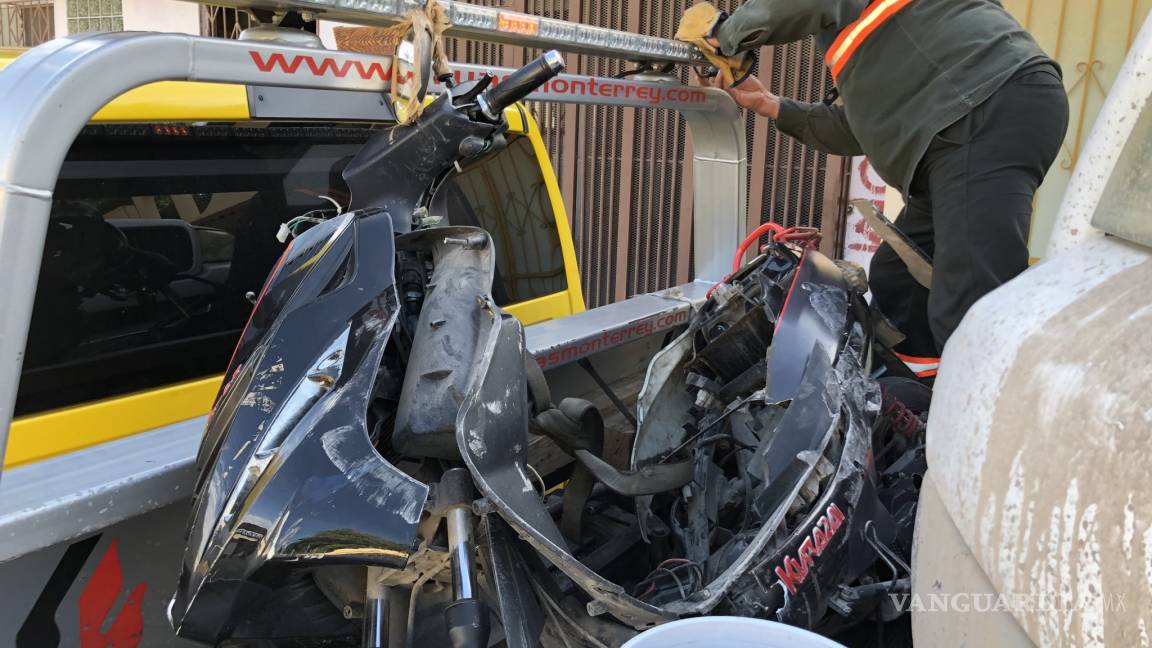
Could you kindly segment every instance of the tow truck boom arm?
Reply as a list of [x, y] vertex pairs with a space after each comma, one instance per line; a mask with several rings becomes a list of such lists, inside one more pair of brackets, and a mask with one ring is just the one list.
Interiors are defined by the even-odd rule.
[[[707, 64], [705, 60], [693, 46], [684, 42], [509, 11], [493, 7], [479, 6], [455, 0], [438, 0], [446, 12], [450, 23], [445, 35], [533, 48], [547, 49], [648, 63], [683, 64]], [[403, 20], [410, 11], [422, 9], [427, 2], [419, 0], [232, 0], [213, 0], [212, 4], [242, 9], [287, 10], [310, 12], [323, 19], [367, 25], [389, 26]]]

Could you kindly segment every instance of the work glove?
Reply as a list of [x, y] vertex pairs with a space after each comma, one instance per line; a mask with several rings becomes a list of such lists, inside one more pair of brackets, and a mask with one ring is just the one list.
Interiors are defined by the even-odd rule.
[[718, 27], [727, 17], [726, 13], [719, 10], [709, 2], [702, 2], [687, 9], [682, 16], [675, 39], [693, 44], [718, 71], [726, 87], [731, 87], [739, 84], [750, 74], [755, 61], [754, 54], [748, 52], [735, 56], [725, 56], [706, 39], [715, 36]]

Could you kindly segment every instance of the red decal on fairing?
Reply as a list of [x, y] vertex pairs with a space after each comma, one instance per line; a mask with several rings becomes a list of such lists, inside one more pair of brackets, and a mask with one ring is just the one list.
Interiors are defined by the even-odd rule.
[[111, 621], [106, 633], [102, 631], [102, 627], [115, 605], [122, 591], [123, 575], [116, 541], [113, 540], [79, 596], [80, 648], [138, 648], [143, 630], [142, 603], [146, 588], [146, 583], [140, 583], [134, 587], [116, 616]]
[[836, 504], [831, 504], [798, 548], [798, 559], [787, 555], [781, 565], [775, 568], [776, 574], [789, 593], [795, 594], [799, 585], [805, 581], [816, 564], [816, 560], [824, 551], [843, 525], [845, 516]]
[[812, 537], [817, 553], [822, 553], [829, 541], [828, 536], [821, 528], [815, 527], [812, 532]]
[[349, 58], [340, 63], [330, 57], [319, 58], [309, 55], [294, 55], [290, 58], [280, 53], [271, 53], [266, 59], [260, 52], [253, 50], [248, 53], [261, 72], [273, 72], [277, 70], [290, 74], [297, 74], [302, 68], [318, 78], [330, 75], [340, 78], [345, 78], [353, 68], [362, 80], [370, 80], [377, 78], [382, 81], [389, 81], [391, 77], [391, 69], [378, 62], [366, 62]]

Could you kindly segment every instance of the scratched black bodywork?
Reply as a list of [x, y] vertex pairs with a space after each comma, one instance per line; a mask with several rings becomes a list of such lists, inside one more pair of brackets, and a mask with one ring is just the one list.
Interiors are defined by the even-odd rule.
[[[891, 542], [893, 534], [891, 518], [879, 503], [872, 460], [872, 435], [880, 410], [880, 387], [862, 371], [860, 355], [846, 348], [833, 366], [821, 359], [810, 363], [789, 412], [797, 416], [781, 420], [782, 429], [797, 432], [791, 437], [803, 437], [805, 432], [834, 433], [843, 439], [837, 467], [822, 496], [813, 505], [803, 520], [788, 531], [787, 536], [734, 580], [729, 595], [718, 609], [726, 614], [765, 617], [808, 628], [819, 628], [826, 614], [828, 595], [839, 585], [853, 582], [878, 559], [876, 553], [863, 540], [864, 524], [873, 523], [882, 541]], [[790, 588], [779, 574], [805, 561], [803, 546], [819, 531], [822, 536], [827, 528], [821, 521], [833, 506], [846, 518], [804, 570], [801, 578]], [[824, 449], [814, 445], [794, 452], [770, 447], [776, 461], [789, 457], [796, 468], [804, 464], [796, 459], [803, 451]], [[792, 472], [786, 465], [775, 474], [787, 475]]]
[[[471, 227], [439, 227], [406, 235], [396, 242], [400, 251], [431, 252], [434, 268], [420, 312], [400, 398], [392, 444], [403, 455], [460, 460], [456, 437], [457, 415], [468, 394], [471, 376], [482, 353], [485, 336], [499, 315], [490, 295], [495, 271], [495, 261], [492, 241], [484, 230]], [[526, 391], [509, 394], [522, 400]]]
[[[683, 409], [657, 426], [640, 422], [630, 475], [677, 465], [692, 468], [692, 482], [639, 498], [617, 517], [636, 545], [657, 527], [678, 537], [681, 553], [655, 556], [659, 564], [683, 554], [706, 578], [677, 598], [648, 598], [624, 577], [591, 565], [597, 546], [561, 527], [536, 488], [527, 462], [529, 420], [546, 399], [529, 386], [523, 328], [493, 304], [494, 249], [490, 235], [476, 228], [444, 227], [424, 209], [453, 168], [498, 146], [505, 125], [473, 122], [441, 96], [415, 125], [378, 133], [345, 171], [358, 210], [326, 221], [299, 235], [271, 275], [228, 369], [197, 460], [200, 470], [182, 574], [171, 612], [180, 635], [205, 642], [285, 639], [305, 643], [358, 637], [322, 581], [342, 578], [347, 603], [363, 604], [359, 566], [383, 566], [390, 586], [410, 587], [426, 568], [442, 569], [436, 545], [437, 505], [427, 503], [437, 473], [464, 461], [483, 499], [475, 505], [492, 546], [480, 547], [492, 572], [481, 577], [493, 591], [509, 648], [535, 646], [553, 593], [562, 587], [594, 616], [611, 617], [636, 630], [680, 617], [722, 613], [775, 619], [825, 629], [831, 594], [875, 567], [878, 544], [890, 543], [895, 533], [878, 488], [873, 452], [881, 406], [880, 387], [870, 376], [873, 341], [865, 303], [832, 260], [778, 243], [720, 288], [673, 347], [690, 352], [659, 379], [676, 383], [665, 409]], [[750, 522], [713, 547], [718, 492], [730, 506], [738, 494]], [[367, 423], [383, 381], [396, 408], [387, 425]], [[717, 448], [728, 441], [739, 474], [717, 472]], [[615, 503], [649, 491], [617, 490]], [[717, 425], [729, 439], [702, 438]]]
[[[315, 225], [295, 238], [268, 279], [227, 370], [197, 458], [199, 472], [181, 575], [169, 616], [180, 636], [204, 642], [259, 640], [302, 642], [355, 638], [359, 632], [312, 582], [331, 579], [317, 574], [328, 566], [367, 565], [402, 571], [421, 545], [420, 526], [430, 487], [380, 456], [398, 446], [402, 457], [460, 459], [456, 449], [456, 416], [474, 368], [478, 344], [502, 315], [490, 298], [495, 253], [487, 233], [475, 228], [443, 227], [426, 210], [445, 178], [461, 165], [500, 149], [507, 122], [481, 119], [453, 104], [473, 102], [483, 84], [471, 84], [433, 100], [416, 123], [378, 131], [343, 171], [355, 210]], [[367, 422], [371, 403], [382, 393], [398, 393], [404, 405], [395, 425]], [[397, 286], [396, 272], [404, 272], [403, 290]]]
[[[864, 538], [865, 525], [878, 543], [890, 543], [895, 535], [891, 516], [880, 502], [873, 456], [874, 435], [881, 423], [881, 386], [869, 375], [874, 343], [866, 303], [845, 279], [842, 269], [815, 250], [800, 253], [775, 243], [765, 256], [740, 271], [696, 314], [679, 347], [684, 356], [656, 379], [676, 383], [668, 390], [657, 384], [646, 385], [685, 413], [678, 418], [662, 411], [659, 396], [646, 413], [662, 424], [639, 427], [632, 469], [692, 454], [698, 470], [682, 507], [660, 508], [657, 498], [636, 498], [639, 518], [654, 514], [679, 532], [685, 557], [706, 567], [707, 578], [687, 596], [675, 596], [656, 602], [603, 587], [600, 574], [584, 578], [538, 538], [527, 539], [595, 599], [601, 609], [638, 628], [656, 618], [725, 614], [766, 618], [821, 630], [829, 628], [829, 598], [842, 586], [852, 585], [877, 564], [878, 554]], [[708, 501], [727, 478], [744, 485], [757, 524], [718, 549], [715, 545], [715, 513], [706, 514]], [[755, 450], [734, 475], [715, 481], [712, 446], [692, 446], [707, 434], [728, 437]], [[752, 425], [758, 435], [742, 434], [735, 421]], [[796, 511], [802, 490], [816, 484], [819, 493], [809, 492]], [[844, 518], [829, 534], [829, 513]], [[758, 404], [755, 417], [743, 408], [750, 402]], [[684, 391], [694, 395], [695, 404], [685, 405]]]
[[[172, 609], [173, 622], [181, 636], [214, 643], [226, 638], [276, 637], [293, 626], [283, 620], [308, 616], [296, 606], [304, 604], [289, 585], [301, 566], [354, 563], [401, 568], [412, 550], [428, 487], [397, 470], [374, 451], [366, 426], [367, 402], [399, 307], [393, 278], [392, 219], [380, 210], [348, 213], [312, 228], [295, 240], [270, 278], [229, 368], [197, 459], [202, 473], [196, 488], [183, 567]], [[316, 636], [329, 635], [333, 629], [317, 626]]]
[[[344, 177], [352, 193], [352, 208], [372, 207], [385, 209], [393, 214], [408, 217], [438, 188], [439, 181], [451, 171], [454, 160], [470, 157], [470, 145], [478, 156], [488, 153], [483, 144], [501, 136], [507, 129], [507, 123], [489, 124], [470, 119], [467, 114], [453, 107], [452, 97], [443, 93], [425, 108], [417, 122], [384, 130], [368, 141], [344, 171]], [[407, 232], [410, 228], [402, 225], [397, 228], [397, 232]], [[456, 94], [468, 92], [461, 86]]]

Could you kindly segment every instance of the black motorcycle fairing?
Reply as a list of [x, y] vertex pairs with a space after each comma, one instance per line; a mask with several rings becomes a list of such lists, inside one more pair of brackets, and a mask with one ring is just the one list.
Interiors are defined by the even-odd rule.
[[[779, 579], [771, 571], [793, 546], [776, 540], [782, 524], [800, 490], [815, 477], [818, 464], [830, 462], [837, 472], [804, 522], [786, 533], [800, 545], [832, 504], [848, 518], [861, 503], [862, 483], [871, 431], [880, 405], [875, 383], [859, 382], [865, 344], [844, 344], [863, 330], [851, 317], [851, 298], [838, 267], [817, 252], [806, 252], [809, 261], [796, 267], [786, 263], [767, 271], [793, 283], [791, 306], [767, 300], [780, 308], [781, 320], [775, 334], [789, 347], [780, 354], [802, 363], [796, 371], [785, 374], [778, 384], [794, 380], [789, 408], [779, 423], [780, 433], [761, 451], [760, 464], [772, 485], [766, 490], [766, 522], [739, 557], [701, 591], [687, 599], [660, 606], [641, 601], [587, 567], [572, 554], [544, 508], [516, 453], [486, 456], [488, 447], [521, 448], [526, 438], [522, 412], [508, 413], [503, 387], [511, 383], [513, 393], [523, 381], [514, 365], [516, 335], [496, 332], [502, 340], [477, 369], [480, 385], [468, 388], [475, 397], [463, 408], [456, 435], [460, 448], [482, 491], [504, 518], [537, 551], [594, 599], [596, 606], [637, 629], [679, 617], [711, 613], [734, 593], [752, 588], [750, 573], [756, 572], [761, 584], [732, 605], [740, 614], [763, 617], [785, 606], [784, 614], [793, 619], [822, 612], [821, 603], [799, 595], [791, 608], [783, 600], [767, 601], [775, 588], [762, 585]], [[652, 430], [665, 453], [681, 442], [684, 431]], [[832, 557], [822, 567], [821, 576], [843, 574], [852, 570]], [[686, 348], [670, 363], [684, 368], [690, 350]], [[813, 576], [802, 583], [818, 589], [823, 578]], [[840, 547], [852, 533], [846, 529], [834, 538]], [[678, 342], [688, 346], [692, 329]], [[655, 445], [648, 444], [649, 456], [658, 456]], [[789, 330], [795, 326], [813, 329], [797, 333]], [[775, 354], [780, 340], [773, 340], [770, 353]]]
[[[686, 598], [656, 605], [635, 598], [588, 570], [561, 545], [555, 545], [512, 524], [536, 550], [593, 597], [598, 608], [635, 627], [676, 617], [720, 613], [784, 619], [807, 626], [824, 613], [824, 599], [814, 595], [831, 583], [850, 581], [875, 561], [875, 553], [859, 552], [861, 523], [880, 518], [870, 462], [871, 435], [879, 413], [879, 389], [865, 373], [870, 347], [855, 301], [860, 298], [846, 286], [840, 268], [818, 252], [806, 251], [801, 258], [779, 247], [733, 281], [742, 281], [739, 295], [730, 291], [708, 302], [685, 334], [652, 363], [641, 400], [646, 412], [634, 446], [633, 467], [668, 459], [693, 439], [677, 421], [695, 422], [691, 395], [702, 388], [698, 377], [689, 390], [688, 375], [701, 365], [712, 371], [725, 394], [744, 371], [759, 371], [763, 390], [750, 394], [766, 410], [779, 409], [779, 416], [763, 419], [776, 432], [765, 436], [746, 478], [758, 480], [756, 506], [762, 523], [731, 550], [718, 549], [714, 574], [703, 588]], [[747, 317], [758, 317], [757, 327], [772, 327], [767, 338], [759, 333], [745, 346], [768, 345], [766, 363], [747, 358], [739, 362], [717, 353], [700, 353], [700, 346], [728, 340]], [[785, 593], [785, 585], [775, 568], [787, 564], [797, 591]], [[767, 393], [773, 383], [787, 388], [788, 396], [778, 401]], [[819, 539], [824, 558], [811, 566], [814, 537]], [[804, 495], [803, 513], [794, 512], [797, 501], [816, 484], [819, 495]], [[790, 554], [801, 560], [808, 571], [799, 576]], [[756, 385], [728, 395], [738, 402]], [[837, 520], [836, 534], [827, 534], [829, 516]], [[503, 502], [490, 497], [507, 519], [510, 514]], [[650, 503], [638, 500], [637, 511], [648, 511]], [[774, 361], [800, 365], [775, 369]], [[764, 308], [763, 317], [749, 309]]]
[[517, 319], [499, 312], [482, 332], [478, 356], [471, 367], [466, 399], [460, 408], [455, 430], [458, 450], [485, 495], [491, 497], [502, 513], [511, 512], [504, 516], [512, 526], [522, 533], [523, 526], [560, 547], [567, 547], [563, 537], [537, 491], [527, 469], [528, 443], [527, 382], [525, 371], [523, 328]]
[[[290, 242], [265, 281], [249, 319], [237, 343], [224, 375], [225, 379], [208, 415], [208, 424], [197, 455], [198, 482], [193, 493], [199, 493], [210, 474], [205, 469], [215, 460], [227, 427], [212, 425], [213, 420], [228, 411], [233, 415], [245, 395], [244, 386], [251, 383], [256, 366], [248, 362], [286, 309], [295, 303], [292, 297], [310, 273], [297, 270], [333, 242], [343, 227], [347, 227], [348, 217], [329, 220], [317, 225]], [[265, 392], [279, 391], [280, 384], [265, 384]], [[244, 415], [263, 419], [263, 415], [257, 412], [249, 412]]]
[[393, 448], [407, 456], [460, 460], [456, 437], [456, 420], [467, 394], [473, 368], [483, 350], [482, 344], [497, 315], [490, 296], [495, 266], [493, 243], [488, 233], [478, 227], [437, 227], [404, 235], [397, 240], [397, 249], [432, 252], [434, 268], [421, 309], [401, 393], [392, 440]]
[[390, 217], [381, 210], [348, 213], [300, 235], [272, 276], [240, 346], [208, 427], [199, 462], [205, 468], [196, 491], [181, 576], [170, 614], [179, 635], [208, 643], [241, 636], [272, 639], [285, 629], [276, 619], [308, 614], [283, 590], [299, 571], [288, 568], [294, 565], [365, 564], [402, 568], [416, 544], [417, 528], [429, 488], [383, 460], [374, 449], [366, 428], [368, 401], [399, 306], [393, 275], [393, 229]]
[[[686, 377], [696, 364], [710, 368], [721, 382], [733, 378], [725, 374], [747, 369], [746, 376], [763, 378], [766, 364], [768, 402], [785, 403], [794, 399], [813, 351], [820, 351], [831, 364], [839, 354], [850, 329], [850, 292], [842, 272], [829, 257], [808, 249], [799, 256], [779, 244], [762, 259], [746, 266], [730, 280], [758, 279], [764, 307], [734, 316], [726, 299], [707, 302], [693, 320], [689, 330], [655, 356], [651, 368], [653, 381], [646, 382], [637, 403], [640, 425], [633, 448], [632, 461], [634, 469], [659, 458], [685, 440], [685, 425], [692, 423], [689, 414], [693, 405]], [[763, 335], [753, 343], [732, 343], [741, 338], [758, 337], [750, 333], [766, 322], [772, 326], [771, 335]], [[767, 350], [765, 364], [754, 367], [751, 359], [764, 357]], [[723, 331], [715, 336], [707, 328]]]
[[[862, 372], [861, 358], [855, 353], [844, 353], [833, 366], [820, 353], [812, 354], [796, 399], [780, 427], [801, 431], [823, 426], [828, 434], [836, 433], [841, 439], [838, 457], [825, 444], [793, 456], [823, 457], [834, 462], [836, 469], [820, 498], [812, 505], [806, 517], [757, 562], [732, 572], [736, 576], [719, 611], [746, 616], [762, 616], [771, 611], [773, 619], [808, 628], [816, 627], [827, 612], [828, 584], [852, 582], [876, 560], [876, 554], [863, 540], [864, 526], [870, 521], [876, 524], [881, 541], [891, 541], [890, 517], [879, 503], [871, 458], [871, 437], [880, 409], [879, 386]], [[787, 509], [790, 499], [781, 497], [777, 502], [781, 514]]]
[[525, 374], [523, 329], [515, 318], [501, 314], [482, 338], [482, 351], [473, 367], [468, 389], [469, 398], [461, 408], [456, 428], [456, 437], [460, 452], [479, 489], [512, 528], [549, 562], [557, 567], [616, 617], [636, 627], [646, 627], [676, 618], [631, 597], [621, 586], [606, 579], [580, 562], [572, 555], [564, 538], [535, 488], [526, 467], [528, 440], [527, 383]]
[[512, 530], [499, 514], [488, 514], [481, 517], [480, 524], [481, 547], [489, 580], [489, 585], [500, 615], [507, 648], [533, 647], [538, 645], [545, 621], [545, 616], [533, 585], [529, 567], [519, 550], [520, 546]]
[[[465, 112], [455, 108], [449, 92], [438, 97], [424, 109], [418, 121], [380, 131], [367, 141], [342, 173], [352, 195], [352, 208], [374, 207], [390, 212], [397, 233], [406, 233], [412, 230], [412, 222], [421, 200], [429, 200], [446, 170], [451, 170], [456, 162], [468, 157], [468, 153], [483, 154], [487, 152], [485, 145], [463, 152], [466, 144], [488, 142], [508, 129], [506, 123], [497, 124], [475, 121]], [[402, 177], [405, 187], [398, 189], [395, 182]]]
[[775, 328], [768, 368], [768, 399], [774, 402], [783, 402], [795, 398], [810, 354], [817, 351], [826, 354], [829, 362], [834, 362], [849, 331], [849, 297], [851, 293], [841, 270], [829, 258], [818, 252], [807, 251], [801, 258]]

